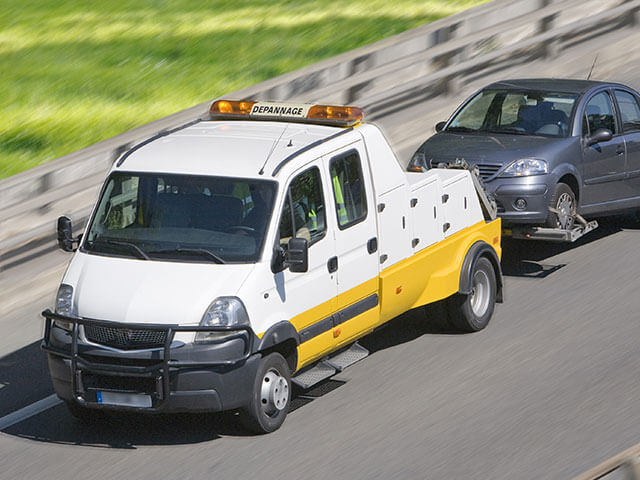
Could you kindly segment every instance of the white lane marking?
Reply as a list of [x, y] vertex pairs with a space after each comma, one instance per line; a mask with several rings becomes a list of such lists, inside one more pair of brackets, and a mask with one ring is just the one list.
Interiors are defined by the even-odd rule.
[[47, 397], [7, 415], [1, 418], [0, 419], [0, 430], [3, 430], [15, 424], [27, 419], [59, 404], [63, 402], [54, 394]]

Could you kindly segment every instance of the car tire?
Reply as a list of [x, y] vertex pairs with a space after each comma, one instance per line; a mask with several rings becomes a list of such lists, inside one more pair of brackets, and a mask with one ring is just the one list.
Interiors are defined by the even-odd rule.
[[278, 429], [283, 423], [289, 410], [292, 390], [289, 366], [283, 356], [278, 353], [271, 353], [261, 359], [254, 383], [252, 395], [248, 406], [240, 411], [240, 421], [249, 432], [260, 434], [269, 433]]
[[497, 288], [496, 273], [490, 260], [485, 257], [480, 257], [475, 262], [471, 276], [471, 294], [456, 294], [448, 298], [446, 304], [450, 324], [456, 330], [462, 332], [475, 332], [483, 329], [488, 325], [493, 313], [496, 300]]
[[575, 194], [571, 188], [566, 184], [562, 183], [557, 183], [549, 204], [549, 208], [554, 210], [549, 211], [545, 226], [552, 228], [572, 229], [575, 222], [577, 210], [577, 203]]

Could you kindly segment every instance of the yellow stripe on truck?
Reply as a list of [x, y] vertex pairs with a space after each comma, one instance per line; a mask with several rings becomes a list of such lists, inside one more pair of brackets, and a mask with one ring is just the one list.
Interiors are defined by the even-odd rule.
[[500, 236], [500, 218], [489, 223], [481, 222], [458, 232], [443, 240], [382, 271], [380, 275], [380, 323], [383, 323], [410, 309], [425, 305], [448, 297], [458, 291], [462, 264], [468, 250], [478, 240], [484, 241], [493, 247], [500, 258], [501, 253], [500, 246], [493, 244], [493, 239]]
[[339, 295], [335, 298], [310, 309], [292, 318], [291, 322], [298, 332], [340, 311], [377, 292], [379, 297], [378, 305], [337, 326], [300, 344], [298, 348], [298, 370], [337, 348], [371, 332], [374, 328], [411, 309], [444, 299], [458, 291], [461, 272], [464, 259], [471, 246], [478, 241], [483, 241], [493, 248], [501, 259], [501, 248], [499, 242], [501, 230], [500, 218], [488, 223], [482, 221], [414, 254], [410, 257], [383, 270], [378, 277], [373, 278]]

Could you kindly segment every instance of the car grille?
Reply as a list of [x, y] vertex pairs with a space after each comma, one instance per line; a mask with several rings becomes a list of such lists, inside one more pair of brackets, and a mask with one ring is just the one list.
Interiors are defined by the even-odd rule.
[[480, 177], [485, 180], [494, 176], [500, 169], [503, 166], [499, 164], [485, 164], [479, 163], [475, 165], [479, 168]]
[[92, 342], [120, 349], [131, 349], [152, 348], [163, 347], [167, 338], [167, 330], [131, 329], [119, 327], [110, 327], [86, 324], [84, 328], [85, 335], [88, 340]]
[[505, 213], [505, 209], [503, 205], [500, 201], [496, 201], [497, 211], [497, 213]]

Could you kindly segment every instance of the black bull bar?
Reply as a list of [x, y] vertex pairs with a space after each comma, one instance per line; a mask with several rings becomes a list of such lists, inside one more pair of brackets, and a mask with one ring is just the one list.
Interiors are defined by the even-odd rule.
[[[155, 391], [151, 396], [157, 401], [156, 407], [167, 399], [170, 389], [170, 369], [194, 367], [231, 367], [247, 360], [252, 354], [255, 335], [249, 326], [182, 326], [175, 324], [155, 324], [125, 323], [85, 318], [77, 318], [58, 314], [47, 309], [41, 313], [45, 320], [45, 330], [41, 348], [46, 352], [70, 360], [71, 364], [71, 378], [73, 395], [80, 404], [88, 403], [83, 396], [86, 391], [83, 385], [82, 376], [83, 371], [112, 376], [123, 377], [155, 378]], [[163, 345], [154, 349], [145, 347], [144, 350], [155, 350], [158, 354], [158, 362], [151, 365], [129, 365], [118, 363], [101, 363], [91, 362], [79, 354], [78, 341], [80, 325], [102, 326], [113, 329], [132, 330], [165, 331], [165, 339]], [[171, 359], [171, 346], [176, 332], [227, 332], [232, 333], [223, 340], [244, 339], [244, 351], [240, 357], [229, 360], [195, 361]], [[51, 330], [54, 319], [71, 323], [71, 350], [51, 345]]]

